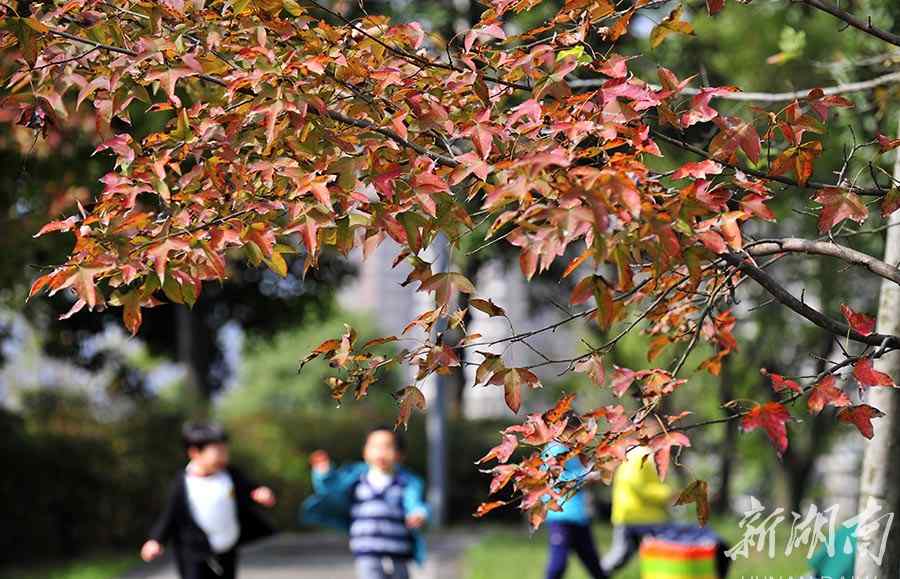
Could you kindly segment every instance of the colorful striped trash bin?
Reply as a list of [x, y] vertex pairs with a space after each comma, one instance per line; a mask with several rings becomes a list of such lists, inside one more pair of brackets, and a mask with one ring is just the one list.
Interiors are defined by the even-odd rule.
[[656, 537], [647, 537], [641, 542], [639, 554], [641, 575], [642, 579], [719, 579], [716, 569], [716, 551], [717, 547], [714, 542], [690, 543]]

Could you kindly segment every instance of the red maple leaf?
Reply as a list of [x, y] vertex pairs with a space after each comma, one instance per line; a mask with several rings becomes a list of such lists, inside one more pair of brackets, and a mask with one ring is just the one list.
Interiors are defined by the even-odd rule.
[[602, 386], [605, 381], [606, 373], [602, 357], [596, 354], [592, 354], [589, 358], [584, 359], [578, 362], [575, 366], [575, 371], [582, 373], [587, 374], [595, 385]]
[[620, 397], [627, 391], [634, 381], [640, 377], [638, 372], [629, 369], [615, 366], [614, 369], [611, 386], [614, 394], [618, 397]]
[[540, 446], [546, 444], [560, 435], [565, 429], [569, 420], [562, 420], [548, 425], [544, 420], [541, 414], [529, 414], [524, 424], [515, 425], [511, 426], [504, 430], [504, 434], [521, 434], [523, 443], [535, 446]]
[[788, 379], [779, 374], [773, 373], [769, 373], [764, 370], [762, 374], [768, 374], [772, 382], [772, 387], [775, 392], [780, 392], [786, 390], [790, 390], [798, 393], [802, 393], [802, 387], [796, 381]]
[[654, 452], [654, 459], [660, 480], [664, 481], [667, 475], [670, 461], [671, 446], [690, 447], [691, 445], [689, 438], [681, 432], [668, 432], [655, 437], [650, 442], [650, 447]]
[[849, 219], [861, 224], [868, 216], [868, 209], [855, 193], [836, 188], [828, 188], [817, 191], [815, 201], [822, 205], [819, 222], [819, 233], [825, 233], [844, 220]]
[[855, 425], [863, 436], [870, 439], [874, 436], [874, 428], [870, 420], [884, 416], [884, 413], [877, 409], [866, 404], [863, 404], [842, 409], [838, 412], [837, 417], [840, 421], [851, 423]]
[[864, 336], [868, 336], [874, 333], [876, 328], [876, 320], [872, 317], [855, 311], [845, 304], [841, 304], [841, 312], [853, 330]]
[[706, 231], [697, 235], [697, 237], [703, 244], [709, 250], [716, 254], [721, 254], [727, 252], [727, 247], [724, 238], [718, 233], [714, 231]]
[[501, 443], [489, 450], [487, 454], [478, 461], [479, 464], [492, 460], [496, 460], [501, 463], [506, 463], [512, 454], [516, 449], [518, 445], [518, 439], [514, 436], [510, 434], [503, 434]]
[[900, 189], [896, 188], [893, 188], [887, 192], [884, 197], [881, 206], [881, 211], [882, 217], [886, 218], [900, 208]]
[[692, 98], [690, 110], [684, 113], [681, 118], [682, 127], [686, 128], [700, 122], [710, 121], [718, 116], [718, 112], [708, 105], [712, 98], [724, 94], [739, 92], [738, 88], [731, 86], [725, 86], [721, 87], [710, 87], [701, 89], [699, 93]]
[[743, 417], [741, 427], [743, 431], [750, 432], [758, 428], [764, 429], [780, 457], [788, 447], [787, 429], [786, 424], [792, 417], [783, 404], [776, 402], [770, 402], [765, 404], [758, 404]]
[[398, 416], [395, 423], [395, 428], [399, 428], [401, 425], [406, 428], [413, 409], [416, 409], [423, 413], [426, 407], [426, 400], [424, 394], [416, 386], [409, 386], [393, 393], [394, 398], [398, 401], [399, 407]]
[[709, 14], [713, 15], [717, 13], [723, 9], [725, 4], [725, 0], [706, 0], [706, 6]]
[[900, 138], [891, 139], [879, 133], [876, 137], [878, 142], [881, 153], [885, 153], [894, 149], [900, 147]]
[[720, 132], [715, 135], [710, 143], [709, 152], [714, 158], [728, 162], [733, 162], [737, 160], [736, 153], [738, 149], [742, 150], [752, 162], [758, 162], [761, 154], [761, 138], [753, 124], [737, 117], [725, 116], [720, 116], [714, 119], [714, 123], [720, 128]]
[[499, 385], [504, 386], [504, 395], [507, 405], [513, 412], [517, 413], [521, 406], [521, 390], [523, 384], [536, 388], [540, 387], [539, 377], [529, 370], [522, 368], [509, 368], [500, 371], [493, 375], [489, 381], [490, 384]]
[[493, 510], [500, 507], [504, 506], [507, 502], [500, 500], [496, 501], [486, 502], [479, 505], [476, 511], [473, 516], [480, 518], [484, 516]]
[[838, 387], [835, 384], [836, 380], [834, 375], [828, 375], [814, 385], [807, 400], [809, 411], [814, 414], [819, 414], [826, 404], [829, 404], [836, 407], [844, 407], [850, 405], [850, 401], [846, 394]]
[[861, 386], [869, 387], [874, 386], [895, 386], [894, 380], [887, 374], [879, 371], [875, 369], [871, 358], [864, 358], [855, 363], [853, 369], [853, 375]]
[[637, 57], [634, 56], [628, 57], [613, 53], [604, 61], [596, 67], [596, 70], [612, 78], [626, 78], [628, 74], [627, 66], [627, 62]]
[[775, 221], [775, 216], [771, 209], [764, 204], [771, 196], [754, 193], [749, 193], [742, 198], [740, 203], [743, 208], [757, 217], [766, 221]]
[[819, 141], [808, 141], [808, 142], [789, 147], [782, 152], [773, 162], [770, 171], [770, 175], [775, 176], [782, 175], [790, 171], [794, 173], [798, 181], [801, 185], [805, 185], [813, 173], [813, 162], [822, 152], [822, 143]]
[[503, 464], [495, 467], [490, 471], [494, 476], [490, 485], [490, 494], [494, 494], [503, 489], [511, 479], [519, 470], [518, 465], [511, 465]]
[[829, 109], [838, 107], [843, 108], [849, 108], [853, 107], [853, 103], [846, 98], [835, 95], [826, 96], [821, 88], [817, 88], [811, 90], [808, 94], [807, 99], [812, 109], [819, 117], [823, 122], [827, 120]]
[[687, 177], [691, 177], [695, 179], [704, 179], [709, 175], [717, 175], [722, 173], [723, 167], [718, 163], [709, 159], [703, 160], [704, 161], [687, 163], [683, 165], [672, 174], [672, 179], [682, 179]]

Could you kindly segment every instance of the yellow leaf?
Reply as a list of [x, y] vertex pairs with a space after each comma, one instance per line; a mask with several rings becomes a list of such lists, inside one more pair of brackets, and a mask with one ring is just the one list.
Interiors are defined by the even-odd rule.
[[650, 37], [650, 43], [652, 48], [656, 48], [664, 41], [666, 37], [673, 33], [679, 33], [687, 35], [694, 35], [694, 30], [692, 26], [689, 22], [681, 20], [683, 6], [679, 5], [658, 25], [652, 31]]
[[256, 0], [255, 4], [256, 4], [257, 9], [271, 15], [274, 15], [281, 11], [283, 4], [283, 0]]
[[241, 14], [245, 12], [248, 8], [250, 4], [250, 0], [237, 0], [232, 3], [232, 8], [235, 14]]
[[47, 26], [33, 17], [25, 18], [24, 22], [31, 28], [35, 31], [42, 34], [46, 33], [50, 30]]
[[286, 277], [288, 272], [287, 264], [281, 253], [273, 252], [271, 258], [267, 259], [266, 263], [271, 270], [282, 277]]
[[300, 4], [294, 0], [283, 0], [283, 6], [284, 10], [288, 12], [291, 16], [298, 17], [302, 15], [304, 11]]

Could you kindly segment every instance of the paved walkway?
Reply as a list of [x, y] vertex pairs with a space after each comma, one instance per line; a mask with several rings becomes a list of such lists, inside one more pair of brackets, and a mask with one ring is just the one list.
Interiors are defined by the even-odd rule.
[[[327, 534], [281, 534], [242, 551], [239, 579], [355, 579], [352, 558], [348, 550], [346, 537]], [[414, 568], [413, 579], [458, 579], [462, 577], [461, 557], [463, 550], [475, 540], [475, 534], [470, 533], [451, 533], [429, 536], [429, 560], [424, 568]], [[157, 563], [142, 566], [125, 575], [122, 579], [178, 579], [171, 561], [164, 560]]]

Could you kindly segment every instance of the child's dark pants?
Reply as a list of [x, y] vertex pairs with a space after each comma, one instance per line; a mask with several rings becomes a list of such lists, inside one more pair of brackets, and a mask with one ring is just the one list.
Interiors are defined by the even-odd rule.
[[586, 525], [570, 523], [547, 523], [550, 545], [550, 556], [546, 573], [547, 579], [561, 579], [565, 574], [570, 550], [574, 550], [577, 555], [591, 576], [595, 579], [605, 579], [606, 575], [601, 568], [599, 556], [595, 545], [590, 525]]
[[219, 554], [207, 560], [184, 560], [180, 561], [178, 566], [181, 579], [236, 579], [237, 553], [237, 549], [233, 549], [225, 553]]

